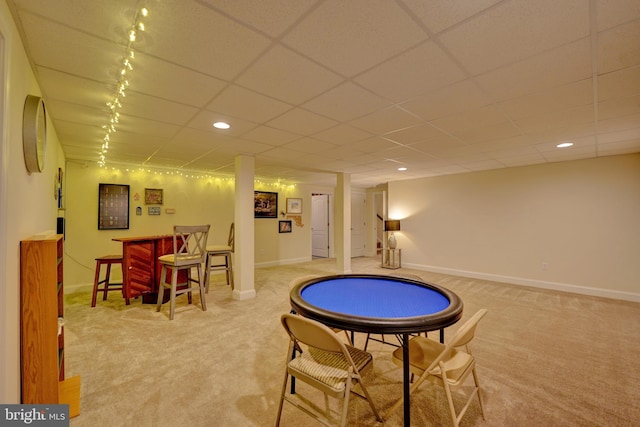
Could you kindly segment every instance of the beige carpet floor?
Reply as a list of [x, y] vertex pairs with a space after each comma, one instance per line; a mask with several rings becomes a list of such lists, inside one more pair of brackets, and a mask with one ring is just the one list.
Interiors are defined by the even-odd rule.
[[[67, 376], [82, 375], [81, 414], [70, 422], [72, 427], [95, 426], [271, 426], [275, 423], [288, 342], [278, 317], [289, 310], [287, 285], [292, 278], [309, 274], [335, 274], [335, 259], [322, 259], [300, 264], [256, 269], [256, 298], [244, 301], [232, 300], [230, 289], [215, 275], [207, 299], [207, 312], [201, 312], [198, 296], [194, 298], [195, 305], [187, 305], [183, 295], [173, 321], [168, 320], [168, 305], [158, 314], [153, 306], [134, 301], [128, 307], [116, 292], [91, 309], [91, 286], [66, 289], [65, 326]], [[384, 270], [375, 258], [357, 258], [352, 260], [353, 273], [414, 274], [455, 291], [464, 301], [464, 321], [480, 308], [488, 308], [489, 314], [481, 321], [473, 347], [485, 400], [486, 421], [481, 418], [477, 401], [472, 404], [461, 426], [625, 426], [640, 425], [640, 304], [443, 275], [408, 269]], [[384, 412], [402, 395], [401, 370], [391, 362], [392, 347], [374, 342], [368, 348], [374, 355], [374, 370], [366, 378], [377, 405]], [[424, 384], [412, 398], [412, 426], [438, 426], [451, 425], [443, 390]], [[349, 411], [349, 426], [379, 426], [365, 402], [353, 398]], [[285, 402], [282, 426], [319, 426], [317, 422]], [[401, 426], [403, 421], [401, 409], [387, 420], [385, 426]], [[363, 346], [365, 335], [357, 333], [356, 345]], [[458, 325], [453, 326], [445, 332], [449, 337]]]

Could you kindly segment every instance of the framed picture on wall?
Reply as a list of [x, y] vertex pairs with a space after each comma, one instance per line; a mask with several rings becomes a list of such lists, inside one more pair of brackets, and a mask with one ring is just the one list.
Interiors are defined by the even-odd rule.
[[145, 205], [163, 205], [163, 189], [155, 189], [145, 188]]
[[300, 198], [287, 198], [286, 201], [287, 202], [286, 207], [286, 212], [292, 214], [302, 214], [302, 199]]
[[99, 190], [98, 230], [119, 229], [129, 229], [129, 185], [111, 184], [107, 184], [99, 183]]
[[277, 218], [278, 200], [278, 193], [273, 192], [254, 191], [254, 218]]
[[291, 233], [292, 231], [292, 221], [290, 220], [280, 220], [279, 223], [279, 233]]

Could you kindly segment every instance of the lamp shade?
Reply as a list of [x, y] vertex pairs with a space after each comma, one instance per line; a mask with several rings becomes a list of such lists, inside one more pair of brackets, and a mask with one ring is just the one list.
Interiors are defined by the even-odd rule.
[[385, 220], [384, 223], [384, 230], [387, 231], [400, 231], [400, 220]]

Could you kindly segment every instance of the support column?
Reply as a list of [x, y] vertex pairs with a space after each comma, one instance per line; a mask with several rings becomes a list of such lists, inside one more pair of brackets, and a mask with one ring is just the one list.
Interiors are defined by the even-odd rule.
[[339, 274], [346, 274], [351, 273], [351, 179], [350, 174], [337, 173], [337, 184], [335, 202], [335, 249], [337, 264], [337, 269]]
[[250, 156], [240, 155], [235, 158], [235, 192], [234, 211], [235, 233], [234, 273], [235, 279], [234, 284], [233, 299], [242, 300], [254, 298], [256, 294], [255, 289], [254, 225], [254, 187], [255, 159]]

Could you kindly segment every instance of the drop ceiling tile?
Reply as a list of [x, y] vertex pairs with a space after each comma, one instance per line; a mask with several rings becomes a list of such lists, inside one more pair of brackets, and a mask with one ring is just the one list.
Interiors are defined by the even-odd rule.
[[129, 116], [125, 114], [121, 114], [116, 133], [123, 132], [161, 137], [165, 137], [173, 135], [179, 130], [179, 126], [154, 120], [143, 119], [143, 118]]
[[45, 105], [53, 101], [63, 101], [68, 104], [77, 104], [86, 106], [97, 110], [104, 111], [106, 117], [108, 109], [106, 103], [112, 98], [113, 92], [113, 88], [108, 85], [48, 68], [36, 67], [39, 81], [47, 90], [42, 94], [45, 99]]
[[467, 131], [505, 122], [509, 119], [495, 106], [491, 105], [466, 111], [431, 121], [430, 123], [437, 128], [454, 135]]
[[471, 109], [478, 108], [491, 104], [492, 101], [472, 80], [468, 79], [424, 94], [411, 99], [401, 104], [401, 107], [414, 114], [426, 120], [432, 120]]
[[275, 46], [262, 56], [236, 80], [238, 84], [263, 94], [294, 105], [302, 103], [322, 93], [339, 84], [343, 79], [334, 73], [291, 50], [280, 46]]
[[465, 78], [465, 74], [442, 50], [438, 45], [432, 42], [426, 42], [386, 62], [375, 67], [363, 74], [355, 78], [356, 82], [375, 93], [386, 98], [399, 103], [418, 95], [433, 91]]
[[373, 112], [387, 105], [387, 101], [355, 84], [351, 82], [345, 82], [302, 105], [302, 107], [315, 113], [341, 121], [348, 121], [365, 115]]
[[436, 153], [448, 148], [455, 147], [464, 146], [465, 144], [463, 142], [456, 138], [448, 136], [443, 136], [443, 137], [432, 139], [428, 141], [423, 141], [411, 144], [410, 146], [411, 148], [424, 153]]
[[640, 113], [640, 95], [637, 95], [628, 97], [608, 100], [598, 104], [598, 119], [601, 121], [606, 121], [612, 119], [620, 119], [624, 120], [625, 117], [633, 116]]
[[227, 86], [226, 82], [197, 71], [142, 53], [137, 53], [133, 72], [130, 79], [130, 89], [139, 92], [192, 106], [202, 108], [223, 89]]
[[598, 50], [597, 54], [598, 66], [598, 73], [603, 74], [633, 66], [640, 65], [640, 19], [603, 32], [598, 34]]
[[161, 122], [179, 125], [184, 125], [190, 121], [199, 111], [197, 108], [178, 103], [173, 102], [135, 92], [136, 91], [128, 91], [126, 97], [122, 102], [122, 106], [119, 111], [122, 115], [131, 112], [137, 113], [141, 118], [159, 121]]
[[571, 43], [510, 65], [496, 69], [476, 77], [478, 84], [497, 101], [502, 101], [566, 84], [591, 78], [592, 74], [590, 40], [587, 38]]
[[419, 118], [396, 106], [392, 106], [375, 112], [361, 118], [356, 119], [350, 122], [351, 125], [364, 130], [370, 133], [378, 135], [416, 125], [422, 122]]
[[314, 134], [320, 132], [336, 125], [338, 123], [333, 120], [299, 108], [295, 108], [268, 122], [267, 125], [289, 132], [303, 135]]
[[[627, 129], [633, 128], [637, 127], [640, 122], [640, 112], [633, 114], [615, 117], [609, 119], [603, 120], [598, 121], [598, 129], [603, 133]], [[638, 106], [636, 103], [635, 107], [637, 110]]]
[[423, 123], [418, 125], [391, 132], [384, 134], [385, 138], [400, 144], [411, 144], [422, 141], [428, 141], [441, 139], [446, 140], [452, 139], [451, 135], [447, 134], [427, 123]]
[[468, 144], [484, 143], [502, 139], [515, 137], [523, 134], [523, 132], [511, 122], [503, 122], [475, 128], [462, 130], [454, 132], [454, 135], [461, 140]]
[[598, 135], [598, 144], [607, 144], [615, 142], [634, 141], [640, 140], [640, 121], [638, 127], [621, 131], [602, 134]]
[[279, 146], [300, 138], [300, 135], [295, 134], [268, 126], [258, 126], [241, 136], [246, 139], [264, 143], [274, 146]]
[[626, 98], [632, 95], [640, 94], [640, 67], [633, 67], [603, 75], [598, 77], [598, 97], [600, 101], [608, 100], [614, 98]]
[[291, 105], [263, 95], [236, 85], [231, 85], [214, 99], [206, 108], [209, 110], [219, 112], [245, 120], [260, 123], [267, 121], [291, 109]]
[[475, 0], [471, 2], [464, 0], [452, 0], [441, 2], [435, 2], [420, 0], [403, 0], [407, 7], [434, 33], [438, 33], [475, 15], [482, 12], [486, 9], [501, 1], [499, 0]]
[[536, 152], [536, 153], [525, 154], [509, 156], [496, 156], [496, 160], [507, 167], [513, 167], [531, 165], [542, 163], [546, 161], [544, 157], [540, 154]]
[[540, 129], [555, 129], [559, 128], [570, 127], [576, 124], [580, 124], [587, 123], [592, 124], [594, 120], [594, 110], [592, 105], [588, 105], [560, 111], [549, 111], [535, 116], [525, 117], [515, 121], [518, 126], [526, 132], [530, 132]]
[[640, 7], [637, 0], [596, 0], [597, 31], [602, 31], [618, 25], [626, 23], [632, 20], [640, 19]]
[[125, 50], [123, 46], [78, 31], [30, 14], [23, 14], [22, 19], [25, 26], [25, 36], [29, 45], [29, 53], [34, 64], [93, 80], [108, 83], [117, 81], [118, 73]]
[[640, 152], [640, 139], [633, 140], [616, 142], [604, 144], [599, 145], [598, 150], [598, 156], [615, 155], [620, 155], [625, 154], [636, 153]]
[[[144, 38], [138, 45], [137, 49], [161, 59], [228, 81], [233, 79], [260, 55], [272, 43], [268, 38], [213, 10], [197, 2], [170, 1], [160, 3], [159, 7], [153, 8], [147, 22], [147, 29], [144, 34]], [[181, 29], [176, 31], [166, 29]]]
[[501, 102], [497, 106], [508, 116], [513, 119], [519, 119], [525, 117], [538, 115], [585, 105], [593, 103], [593, 84], [591, 79], [587, 79], [557, 87], [546, 89], [520, 97]]
[[338, 125], [317, 133], [313, 135], [313, 138], [332, 143], [350, 143], [364, 140], [370, 138], [372, 135], [368, 132], [349, 125]]
[[540, 0], [533, 2], [526, 0], [514, 0], [503, 3], [441, 35], [440, 38], [450, 51], [471, 74], [476, 75], [523, 60], [530, 57], [589, 36], [589, 3], [582, 0], [566, 0], [560, 3], [555, 0]]
[[325, 141], [313, 138], [302, 138], [283, 145], [282, 144], [282, 148], [287, 149], [291, 149], [300, 152], [309, 154], [313, 154], [326, 151], [332, 149], [336, 147], [336, 145]]
[[234, 0], [200, 0], [209, 7], [223, 12], [233, 17], [247, 25], [265, 33], [272, 37], [277, 37], [290, 27], [314, 5], [315, 0], [297, 0], [294, 2], [287, 0], [264, 0], [256, 2], [246, 2]]
[[398, 145], [398, 144], [385, 138], [376, 136], [377, 137], [371, 137], [364, 140], [352, 143], [351, 146], [355, 149], [364, 153], [374, 153], [389, 149], [394, 147]]
[[[92, 35], [98, 36], [119, 43], [125, 38], [133, 22], [137, 10], [130, 0], [111, 0], [107, 2], [80, 2], [73, 0], [58, 0], [54, 2], [37, 0], [20, 0], [20, 8], [33, 14], [44, 16], [48, 19]], [[20, 16], [24, 16], [21, 11]]]
[[[71, 122], [93, 127], [96, 134], [103, 135], [101, 126], [106, 123], [107, 116], [105, 111], [95, 109], [78, 104], [62, 102], [53, 100], [45, 103], [45, 108], [52, 119], [54, 119], [57, 127], [58, 123]], [[53, 126], [49, 124], [47, 126]]]
[[320, 4], [283, 38], [283, 42], [294, 49], [344, 76], [350, 77], [386, 60], [401, 51], [405, 50], [427, 38], [426, 34], [397, 3], [384, 0], [328, 0]]

